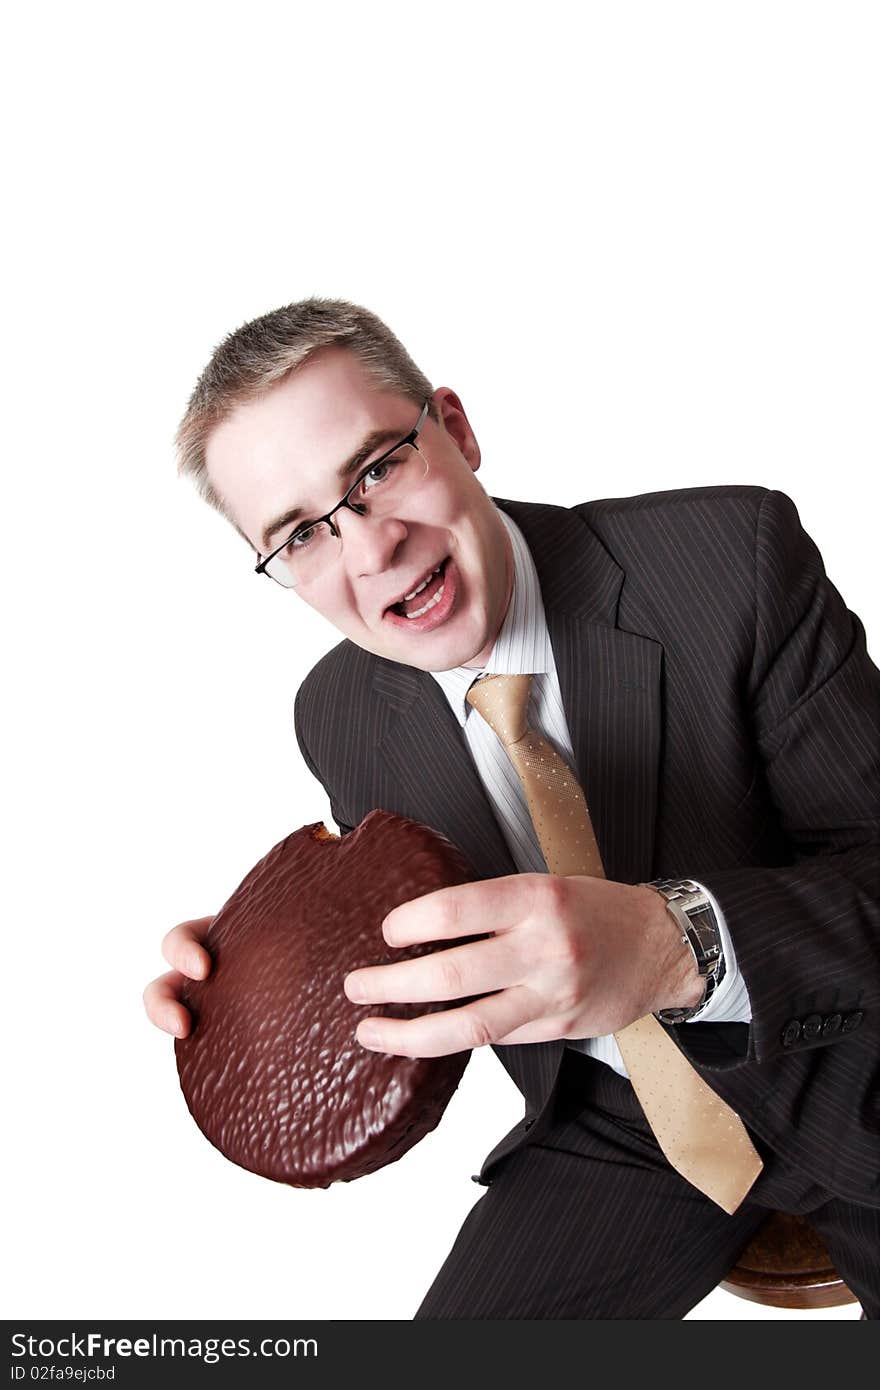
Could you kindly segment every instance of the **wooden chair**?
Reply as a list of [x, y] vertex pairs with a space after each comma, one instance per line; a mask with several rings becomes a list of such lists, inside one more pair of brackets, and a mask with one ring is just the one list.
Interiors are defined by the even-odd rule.
[[745, 1299], [769, 1306], [800, 1309], [815, 1309], [839, 1306], [858, 1301], [833, 1267], [827, 1251], [819, 1236], [798, 1216], [772, 1213], [758, 1230], [720, 1287]]

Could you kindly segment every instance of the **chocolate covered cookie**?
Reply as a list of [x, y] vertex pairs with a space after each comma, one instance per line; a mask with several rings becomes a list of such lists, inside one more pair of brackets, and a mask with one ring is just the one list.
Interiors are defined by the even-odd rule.
[[412, 1059], [368, 1051], [358, 1044], [354, 1033], [361, 1018], [381, 1015], [406, 1018], [456, 1006], [450, 1003], [354, 1005], [343, 992], [343, 979], [353, 969], [423, 955], [439, 946], [388, 947], [381, 933], [382, 920], [394, 907], [442, 887], [476, 878], [457, 846], [429, 827], [379, 808], [342, 839], [330, 834], [321, 822], [304, 826], [279, 843], [252, 869], [212, 922], [205, 943], [214, 965], [204, 981], [188, 981], [180, 997], [195, 1017], [191, 1035], [174, 1043], [179, 1077], [189, 1109], [204, 1134], [228, 1159], [262, 1176], [299, 1187], [326, 1187], [334, 1181], [355, 1179], [399, 1158], [437, 1124], [465, 1069], [469, 1052], [431, 1059]]

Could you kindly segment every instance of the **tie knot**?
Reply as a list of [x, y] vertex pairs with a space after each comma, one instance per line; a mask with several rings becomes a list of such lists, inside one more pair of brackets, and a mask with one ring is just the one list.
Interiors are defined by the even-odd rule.
[[486, 721], [498, 736], [504, 746], [508, 747], [522, 739], [527, 731], [526, 712], [532, 678], [531, 674], [513, 675], [489, 674], [478, 679], [467, 692], [466, 700]]

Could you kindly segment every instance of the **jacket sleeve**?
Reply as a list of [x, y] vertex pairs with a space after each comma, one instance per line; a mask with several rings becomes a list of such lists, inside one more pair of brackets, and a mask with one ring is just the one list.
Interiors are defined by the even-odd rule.
[[[847, 1046], [849, 1038], [880, 1010], [880, 716], [880, 674], [867, 654], [864, 627], [827, 577], [817, 547], [801, 527], [795, 504], [781, 491], [767, 491], [761, 503], [756, 526], [754, 655], [744, 698], [748, 708], [762, 772], [789, 850], [784, 865], [717, 869], [700, 874], [723, 911], [752, 1007], [746, 1054], [727, 1063], [764, 1062], [804, 1048]], [[688, 1035], [679, 1028], [678, 1044], [688, 1051]]]

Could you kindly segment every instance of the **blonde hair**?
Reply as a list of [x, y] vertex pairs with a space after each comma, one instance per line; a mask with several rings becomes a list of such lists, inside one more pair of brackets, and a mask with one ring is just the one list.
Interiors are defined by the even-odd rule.
[[[178, 475], [191, 477], [200, 496], [220, 513], [244, 536], [208, 477], [205, 460], [206, 444], [211, 431], [228, 417], [237, 406], [255, 398], [304, 365], [318, 350], [332, 346], [344, 347], [362, 362], [380, 389], [397, 391], [420, 405], [433, 394], [431, 384], [396, 337], [376, 315], [362, 307], [343, 300], [312, 298], [282, 307], [240, 326], [219, 344], [197, 382], [175, 436]], [[430, 414], [437, 419], [436, 407], [431, 403]]]

